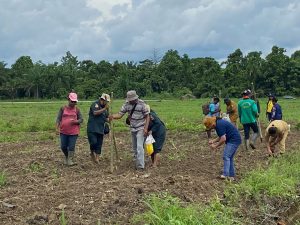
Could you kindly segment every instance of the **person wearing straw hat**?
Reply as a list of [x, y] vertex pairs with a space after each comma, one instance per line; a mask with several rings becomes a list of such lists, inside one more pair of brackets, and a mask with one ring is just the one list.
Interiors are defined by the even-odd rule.
[[110, 115], [110, 120], [115, 119], [119, 119], [123, 117], [127, 112], [128, 116], [126, 122], [130, 128], [132, 139], [132, 146], [135, 160], [136, 164], [135, 166], [137, 170], [142, 170], [145, 168], [144, 155], [144, 142], [148, 132], [149, 118], [150, 120], [149, 114], [149, 110], [148, 110], [144, 101], [140, 99], [135, 90], [131, 90], [127, 92], [126, 102], [122, 106], [119, 113]]
[[103, 93], [100, 98], [91, 104], [89, 112], [89, 116], [87, 126], [87, 134], [90, 147], [90, 153], [92, 161], [98, 164], [99, 162], [99, 157], [101, 154], [102, 147], [104, 134], [105, 134], [105, 124], [108, 120], [108, 111], [109, 107], [110, 97], [108, 94]]
[[237, 107], [236, 103], [229, 98], [225, 98], [224, 101], [224, 102], [226, 105], [226, 112], [229, 116], [231, 122], [237, 127], [238, 110]]
[[75, 151], [75, 147], [76, 143], [79, 133], [80, 129], [80, 125], [83, 121], [82, 115], [79, 109], [76, 105], [78, 101], [77, 94], [71, 91], [68, 96], [68, 105], [61, 107], [58, 113], [56, 121], [56, 130], [57, 134], [60, 134], [61, 149], [65, 156], [64, 163], [66, 165], [71, 166], [75, 164], [73, 161]]
[[205, 117], [203, 121], [203, 123], [207, 130], [215, 129], [218, 136], [216, 139], [210, 140], [209, 139], [209, 144], [212, 149], [216, 149], [225, 144], [223, 154], [224, 166], [223, 173], [220, 177], [221, 179], [225, 179], [227, 178], [231, 180], [234, 180], [235, 176], [234, 159], [235, 154], [238, 148], [241, 143], [241, 137], [237, 128], [231, 123], [227, 121], [220, 118], [214, 117]]

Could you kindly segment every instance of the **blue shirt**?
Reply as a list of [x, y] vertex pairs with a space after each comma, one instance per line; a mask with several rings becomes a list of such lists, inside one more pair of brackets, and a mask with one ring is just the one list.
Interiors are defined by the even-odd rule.
[[241, 137], [239, 132], [237, 128], [231, 123], [225, 120], [221, 119], [217, 119], [216, 122], [216, 129], [215, 127], [218, 136], [220, 137], [224, 135], [226, 135], [226, 141], [225, 143], [237, 144], [240, 145], [241, 143]]
[[272, 111], [272, 115], [271, 120], [282, 120], [282, 113], [281, 106], [277, 103], [276, 102], [273, 106]]
[[213, 116], [213, 115], [215, 111], [215, 104], [214, 103], [210, 103], [209, 106], [209, 112], [208, 116]]

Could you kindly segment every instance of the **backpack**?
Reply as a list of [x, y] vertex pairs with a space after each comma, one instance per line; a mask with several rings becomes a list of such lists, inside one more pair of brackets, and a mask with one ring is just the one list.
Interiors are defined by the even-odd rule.
[[203, 104], [202, 107], [202, 111], [204, 115], [208, 115], [210, 111], [209, 109], [209, 105], [211, 104], [207, 103], [205, 104]]

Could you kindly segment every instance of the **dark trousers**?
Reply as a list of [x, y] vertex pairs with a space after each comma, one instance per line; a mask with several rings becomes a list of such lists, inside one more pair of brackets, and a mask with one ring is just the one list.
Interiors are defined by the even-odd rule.
[[103, 139], [104, 135], [102, 134], [91, 132], [86, 133], [88, 134], [88, 139], [90, 146], [90, 148], [91, 152], [95, 152], [97, 154], [101, 154], [102, 147], [103, 141]]
[[254, 133], [258, 133], [258, 127], [256, 121], [255, 123], [251, 123], [243, 124], [245, 139], [246, 140], [248, 140], [250, 135], [250, 128], [252, 129]]
[[60, 133], [61, 149], [66, 157], [68, 156], [68, 151], [75, 151], [75, 147], [78, 136], [79, 135], [68, 135]]

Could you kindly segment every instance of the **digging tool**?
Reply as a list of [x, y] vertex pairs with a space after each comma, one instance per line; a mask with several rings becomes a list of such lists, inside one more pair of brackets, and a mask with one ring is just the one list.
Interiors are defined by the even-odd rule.
[[[260, 108], [258, 99], [257, 101], [256, 93], [254, 87], [253, 81], [251, 84], [252, 86], [252, 90], [254, 98], [254, 100], [257, 104], [258, 111], [260, 114], [260, 110], [259, 110]], [[262, 132], [261, 128], [261, 125], [259, 117], [257, 117], [257, 124], [259, 131], [260, 139], [262, 143], [263, 140]]]
[[[114, 129], [114, 125], [113, 121], [110, 121], [110, 136], [111, 146], [110, 163], [110, 167], [111, 173], [113, 172], [115, 167], [114, 166], [114, 159], [115, 159], [114, 155], [115, 155], [117, 160], [119, 159], [119, 156], [116, 144]], [[113, 92], [111, 92], [110, 101], [109, 114], [110, 112], [112, 113], [113, 94]]]

